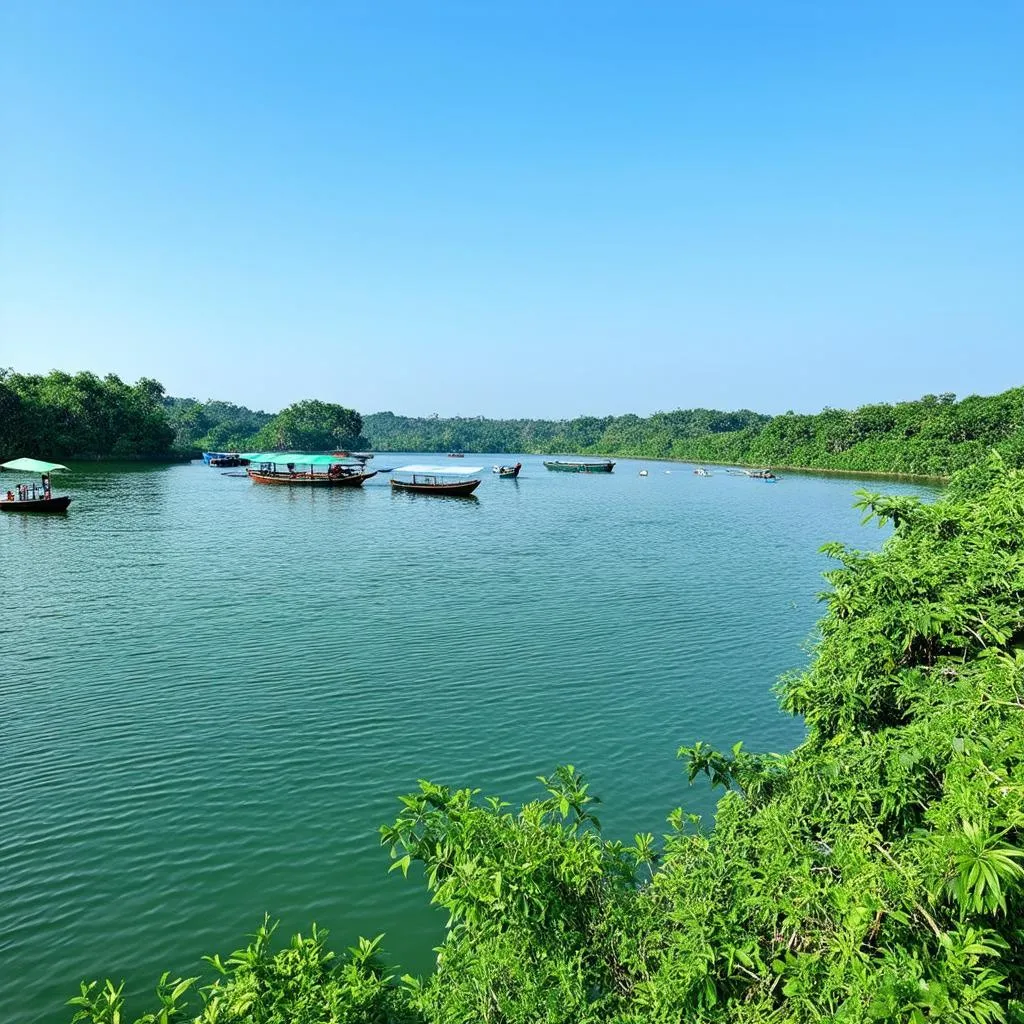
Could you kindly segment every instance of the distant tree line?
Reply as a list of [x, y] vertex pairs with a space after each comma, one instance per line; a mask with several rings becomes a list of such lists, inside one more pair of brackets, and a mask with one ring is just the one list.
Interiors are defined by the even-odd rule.
[[603, 455], [756, 465], [946, 476], [997, 450], [1010, 466], [1024, 466], [1024, 387], [989, 396], [927, 395], [913, 402], [867, 405], [854, 410], [827, 409], [811, 415], [790, 412], [773, 417], [748, 410], [683, 409], [650, 415], [583, 416], [568, 420], [404, 417], [389, 411], [365, 415], [338, 404], [306, 399], [273, 414], [222, 401], [167, 397], [161, 384], [145, 377], [132, 386], [111, 375], [52, 373], [38, 377], [0, 369], [0, 454], [60, 458], [99, 456], [132, 457], [195, 453], [202, 450], [247, 451], [263, 449], [474, 452]]
[[582, 416], [570, 420], [490, 419], [482, 417], [426, 418], [401, 417], [391, 412], [370, 414], [364, 418], [364, 428], [375, 450], [406, 451], [437, 451], [547, 454], [561, 452], [575, 453], [638, 454], [654, 457], [675, 457], [674, 446], [680, 442], [709, 435], [763, 427], [771, 417], [746, 410], [727, 412], [699, 408], [656, 413], [646, 418], [631, 414], [620, 416]]

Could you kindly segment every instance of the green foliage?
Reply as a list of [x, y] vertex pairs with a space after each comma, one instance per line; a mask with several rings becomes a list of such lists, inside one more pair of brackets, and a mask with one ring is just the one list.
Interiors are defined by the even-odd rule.
[[617, 417], [580, 417], [567, 421], [400, 417], [388, 412], [365, 417], [365, 432], [376, 450], [555, 453], [564, 452], [727, 463], [944, 476], [977, 463], [991, 448], [1000, 451], [1008, 465], [1024, 467], [1024, 387], [988, 397], [971, 396], [957, 403], [954, 395], [928, 396], [913, 402], [868, 405], [852, 411], [826, 409], [816, 415], [785, 414], [774, 418], [744, 410], [729, 413], [705, 409], [664, 411], [645, 418], [630, 414]]
[[164, 403], [170, 425], [175, 431], [175, 447], [182, 451], [251, 451], [256, 447], [255, 436], [274, 418], [271, 414], [255, 411], [227, 402], [211, 400], [201, 404], [194, 399], [166, 398]]
[[630, 414], [618, 417], [581, 416], [571, 420], [493, 420], [482, 417], [426, 418], [401, 417], [389, 412], [371, 414], [364, 418], [364, 430], [374, 449], [384, 451], [441, 451], [513, 453], [581, 453], [628, 454], [652, 457], [685, 457], [685, 452], [677, 452], [675, 447], [689, 439], [761, 426], [769, 422], [770, 417], [745, 410], [729, 413], [704, 408], [661, 413], [645, 418]]
[[[781, 681], [781, 705], [807, 722], [807, 740], [787, 755], [749, 753], [740, 742], [724, 753], [699, 742], [679, 750], [691, 782], [706, 778], [724, 789], [712, 831], [681, 809], [671, 812], [663, 839], [638, 834], [631, 845], [604, 838], [586, 779], [570, 765], [539, 779], [543, 796], [514, 810], [499, 799], [423, 781], [380, 835], [398, 871], [418, 865], [433, 902], [448, 911], [448, 925], [432, 975], [395, 981], [378, 963], [378, 940], [362, 940], [337, 967], [317, 931], [275, 954], [266, 922], [246, 950], [210, 962], [219, 977], [200, 991], [197, 1022], [400, 1021], [440, 1024], [681, 1024], [803, 1024], [810, 1021], [987, 1024], [1020, 1021], [1024, 981], [1024, 478], [996, 454], [959, 477], [935, 505], [864, 493], [858, 505], [870, 517], [896, 525], [881, 553], [867, 554], [832, 545], [826, 549], [836, 560], [814, 660], [806, 671]], [[83, 985], [75, 1021], [115, 1024], [122, 1008], [120, 988]], [[161, 1008], [140, 1022], [177, 1019], [192, 982], [163, 977], [157, 992]]]
[[0, 368], [0, 457], [30, 456], [51, 459], [102, 456], [126, 457], [167, 455], [174, 437], [163, 410], [163, 387], [156, 381], [143, 377], [134, 385], [126, 384], [113, 374], [102, 378], [90, 373], [70, 374], [54, 371], [44, 376], [19, 374]]
[[255, 447], [264, 449], [318, 451], [333, 449], [360, 449], [367, 446], [367, 441], [361, 434], [363, 422], [361, 416], [353, 410], [335, 404], [312, 400], [304, 400], [294, 404], [281, 411], [261, 430], [254, 440]]

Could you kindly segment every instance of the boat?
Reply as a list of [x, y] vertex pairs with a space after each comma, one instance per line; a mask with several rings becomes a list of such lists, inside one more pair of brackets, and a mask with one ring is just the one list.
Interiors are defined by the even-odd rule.
[[239, 453], [235, 452], [203, 452], [202, 457], [205, 464], [212, 465], [214, 460], [226, 459], [239, 457]]
[[374, 454], [365, 452], [355, 452], [344, 450], [334, 450], [331, 455], [338, 458], [350, 458], [355, 460], [364, 465], [374, 458]]
[[519, 461], [513, 466], [503, 466], [495, 465], [492, 471], [499, 476], [500, 479], [516, 479], [521, 471], [522, 465]]
[[466, 456], [462, 453], [457, 453], [453, 452], [448, 454], [448, 458], [463, 458]]
[[[432, 495], [461, 497], [470, 496], [483, 480], [475, 475], [483, 471], [483, 467], [466, 467], [455, 469], [441, 466], [419, 465], [411, 465], [393, 469], [390, 483], [393, 490]], [[394, 474], [404, 474], [408, 479], [397, 478]]]
[[748, 478], [770, 481], [774, 481], [778, 479], [774, 473], [767, 469], [764, 470], [750, 471], [746, 473]]
[[252, 454], [245, 456], [249, 463], [247, 474], [253, 483], [273, 485], [321, 488], [360, 487], [367, 480], [375, 476], [376, 472], [365, 472], [363, 464], [344, 463], [334, 456], [322, 454], [306, 454], [286, 452]]
[[231, 455], [217, 455], [209, 460], [208, 465], [214, 468], [234, 468], [248, 465], [250, 461], [235, 454]]
[[69, 468], [63, 465], [29, 458], [20, 458], [1, 464], [0, 469], [12, 471], [39, 474], [41, 478], [41, 484], [19, 484], [12, 488], [0, 493], [0, 510], [7, 511], [33, 513], [61, 513], [67, 510], [71, 501], [71, 496], [56, 496], [52, 495], [50, 475], [55, 471], [65, 471]]
[[545, 461], [544, 465], [548, 470], [565, 472], [588, 473], [611, 473], [615, 465], [614, 461], [605, 461], [596, 463], [587, 462]]
[[693, 471], [695, 476], [696, 475], [703, 477], [709, 477], [713, 475], [710, 471], [703, 467], [698, 467]]

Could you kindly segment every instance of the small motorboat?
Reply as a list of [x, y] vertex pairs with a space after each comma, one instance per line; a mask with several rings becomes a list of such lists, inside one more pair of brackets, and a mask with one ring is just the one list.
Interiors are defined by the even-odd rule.
[[235, 468], [248, 465], [250, 461], [237, 455], [219, 455], [211, 458], [208, 463], [211, 467], [218, 468]]
[[638, 475], [641, 477], [648, 477], [649, 474], [647, 469], [641, 469]]
[[0, 493], [0, 510], [7, 511], [33, 513], [61, 513], [66, 511], [71, 501], [70, 496], [53, 496], [51, 490], [51, 472], [68, 470], [66, 466], [28, 458], [19, 458], [0, 465], [0, 469], [41, 474], [41, 484], [21, 484]]
[[497, 465], [493, 466], [492, 472], [498, 475], [500, 479], [516, 479], [518, 476], [522, 467], [522, 463], [518, 462], [512, 466], [501, 466]]
[[702, 467], [698, 467], [693, 471], [695, 476], [696, 475], [703, 477], [709, 477], [713, 474], [707, 469]]

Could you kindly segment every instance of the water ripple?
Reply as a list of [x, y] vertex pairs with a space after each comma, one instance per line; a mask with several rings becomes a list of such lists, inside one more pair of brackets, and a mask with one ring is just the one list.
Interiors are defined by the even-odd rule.
[[665, 812], [680, 803], [706, 814], [713, 806], [707, 790], [686, 788], [673, 752], [693, 739], [779, 750], [799, 741], [800, 725], [779, 715], [769, 689], [779, 672], [803, 663], [826, 562], [815, 548], [829, 538], [877, 545], [849, 510], [855, 483], [795, 476], [772, 486], [725, 476], [699, 480], [677, 466], [638, 478], [639, 463], [621, 462], [610, 478], [547, 473], [538, 458], [526, 457], [518, 485], [487, 476], [474, 503], [392, 494], [386, 486], [319, 494], [263, 489], [203, 467], [87, 467], [71, 476], [75, 501], [66, 519], [0, 518], [0, 547], [10, 579], [24, 582], [1, 622], [0, 814], [0, 957], [0, 1000], [6, 1023], [66, 1021], [63, 1003], [83, 976], [127, 976], [131, 991], [150, 986], [163, 970], [194, 972], [203, 953], [235, 949], [265, 910], [304, 930], [314, 918], [332, 929], [339, 945], [387, 930], [387, 949], [410, 970], [427, 970], [442, 921], [413, 882], [390, 876], [375, 831], [419, 777], [482, 788], [514, 800], [535, 795], [534, 776], [568, 760], [590, 773], [611, 835], [662, 830]]

